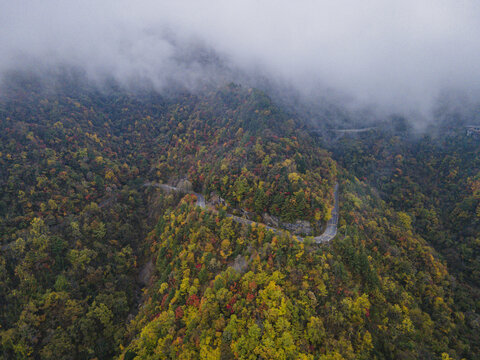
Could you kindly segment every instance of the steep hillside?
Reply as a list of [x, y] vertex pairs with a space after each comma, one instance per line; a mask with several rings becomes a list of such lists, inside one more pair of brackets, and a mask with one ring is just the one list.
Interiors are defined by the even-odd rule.
[[183, 95], [167, 100], [155, 95], [135, 96], [123, 92], [105, 93], [91, 90], [48, 92], [34, 83], [27, 82], [9, 92], [0, 107], [0, 182], [3, 190], [0, 194], [1, 267], [0, 314], [3, 353], [8, 358], [17, 356], [51, 358], [64, 356], [109, 358], [119, 351], [127, 318], [136, 312], [140, 285], [137, 280], [140, 265], [148, 260], [143, 252], [152, 245], [144, 239], [159, 215], [178, 202], [172, 195], [162, 194], [143, 185], [149, 182], [166, 182], [185, 177], [208, 196], [214, 191], [225, 198], [231, 209], [245, 209], [259, 216], [267, 212], [287, 220], [305, 219], [320, 226], [327, 216], [332, 205], [332, 190], [336, 167], [326, 152], [316, 148], [312, 140], [260, 93], [231, 87], [203, 96]]
[[[479, 341], [471, 336], [474, 326], [454, 302], [458, 293], [448, 269], [419, 233], [410, 215], [379, 197], [345, 161], [339, 166], [311, 134], [308, 126], [281, 110], [262, 92], [233, 85], [199, 94], [177, 94], [168, 98], [151, 93], [140, 95], [113, 89], [103, 92], [71, 84], [60, 91], [46, 91], [37, 84], [30, 82], [9, 89], [0, 106], [0, 222], [1, 239], [0, 268], [0, 356], [4, 358], [66, 359], [261, 358], [284, 359], [405, 359], [476, 358]], [[275, 233], [263, 226], [263, 222], [291, 223], [302, 219], [318, 235], [329, 218], [333, 203], [333, 187], [338, 180], [340, 187], [340, 234], [330, 243], [318, 246], [308, 236], [303, 243], [289, 232]], [[180, 184], [187, 192], [191, 189], [218, 205], [216, 210], [196, 206], [195, 195], [168, 192], [157, 184]], [[257, 223], [238, 223], [226, 214], [249, 218]]]
[[392, 132], [379, 129], [360, 137], [347, 137], [335, 146], [335, 156], [350, 172], [363, 179], [378, 190], [382, 198], [398, 211], [405, 213], [412, 225], [413, 229], [438, 251], [439, 257], [445, 261], [451, 274], [455, 276], [454, 287], [454, 309], [464, 313], [467, 326], [463, 335], [478, 345], [478, 336], [480, 316], [480, 259], [479, 244], [480, 224], [479, 217], [480, 195], [479, 190], [480, 162], [480, 139], [474, 134], [469, 136], [465, 128], [449, 124], [449, 128], [443, 129], [434, 136], [410, 134], [406, 128]]
[[365, 186], [352, 179], [341, 181], [342, 195], [342, 236], [329, 245], [320, 247], [310, 242], [300, 243], [288, 234], [277, 236], [262, 226], [246, 227], [235, 223], [227, 217], [213, 214], [194, 206], [192, 199], [187, 196], [176, 209], [165, 214], [149, 237], [156, 269], [142, 309], [129, 330], [134, 339], [123, 355], [123, 359], [166, 358], [274, 358], [286, 359], [307, 358], [337, 359], [440, 358], [450, 352], [453, 357], [470, 356], [477, 352], [459, 337], [459, 327], [464, 326], [462, 314], [452, 311], [453, 297], [447, 268], [432, 256], [433, 250], [413, 233], [408, 217], [389, 208]]

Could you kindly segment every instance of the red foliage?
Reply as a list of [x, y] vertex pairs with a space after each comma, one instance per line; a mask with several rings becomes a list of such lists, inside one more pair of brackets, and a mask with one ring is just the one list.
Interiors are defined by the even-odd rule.
[[165, 308], [166, 303], [168, 298], [168, 294], [165, 294], [162, 299], [161, 303], [161, 307], [164, 308]]
[[184, 314], [184, 312], [181, 306], [178, 306], [175, 311], [175, 317], [177, 320], [182, 318]]
[[196, 294], [192, 294], [187, 300], [187, 304], [193, 306], [197, 307], [198, 308], [200, 304], [200, 299]]

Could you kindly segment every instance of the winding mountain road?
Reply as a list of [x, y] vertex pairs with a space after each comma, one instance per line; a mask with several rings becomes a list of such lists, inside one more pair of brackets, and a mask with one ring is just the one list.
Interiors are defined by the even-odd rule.
[[327, 223], [326, 229], [323, 234], [314, 238], [316, 243], [321, 243], [328, 242], [336, 236], [339, 216], [339, 206], [338, 183], [336, 183], [334, 189], [334, 206], [331, 212], [331, 219]]
[[[336, 182], [334, 189], [334, 206], [331, 212], [331, 218], [327, 223], [325, 231], [321, 235], [313, 237], [314, 243], [326, 243], [332, 240], [336, 236], [338, 223], [339, 213], [338, 186]], [[259, 224], [272, 231], [277, 234], [280, 234], [287, 231], [282, 229], [276, 228], [260, 223], [237, 216], [230, 214], [225, 215], [236, 222], [247, 225]], [[165, 184], [161, 184], [148, 182], [143, 185], [146, 187], [150, 186], [163, 189], [168, 192], [180, 192], [185, 190]], [[201, 194], [193, 192], [188, 192], [196, 195], [197, 199], [196, 205], [202, 208], [206, 208], [206, 204], [205, 197]], [[295, 236], [299, 240], [304, 242], [305, 238], [299, 236]]]

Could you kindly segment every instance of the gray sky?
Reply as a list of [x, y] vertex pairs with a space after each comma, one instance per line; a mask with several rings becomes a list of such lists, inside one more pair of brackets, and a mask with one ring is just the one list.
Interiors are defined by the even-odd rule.
[[200, 78], [213, 77], [216, 71], [200, 61], [186, 61], [187, 55], [200, 46], [212, 49], [231, 67], [250, 74], [262, 74], [268, 78], [289, 84], [308, 96], [320, 88], [345, 94], [361, 104], [374, 104], [397, 111], [401, 110], [427, 113], [440, 92], [447, 88], [474, 94], [480, 86], [480, 2], [463, 0], [408, 0], [396, 1], [374, 0], [297, 1], [271, 0], [245, 0], [232, 2], [227, 0], [123, 1], [0, 0], [0, 72], [25, 66], [40, 68], [61, 64], [80, 66], [92, 77], [113, 76], [123, 82], [139, 81], [149, 77], [159, 89], [171, 78], [193, 85]]

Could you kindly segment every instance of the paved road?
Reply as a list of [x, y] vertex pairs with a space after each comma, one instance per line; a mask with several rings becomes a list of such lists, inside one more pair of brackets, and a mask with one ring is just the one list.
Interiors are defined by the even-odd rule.
[[341, 129], [333, 130], [333, 132], [340, 133], [357, 133], [366, 132], [377, 129], [377, 127], [368, 127], [368, 128], [350, 129]]
[[[338, 183], [336, 183], [334, 190], [334, 206], [331, 213], [331, 219], [327, 223], [324, 233], [313, 238], [315, 243], [326, 243], [333, 239], [337, 233], [337, 229], [339, 212], [338, 189]], [[230, 214], [225, 215], [236, 222], [248, 225], [257, 224], [261, 225], [277, 234], [281, 234], [287, 230], [276, 228], [259, 223], [237, 216]], [[164, 189], [166, 191], [173, 191], [177, 192], [183, 190], [169, 185], [148, 182], [143, 185], [146, 186], [151, 186]], [[202, 208], [206, 208], [206, 204], [204, 196], [201, 194], [192, 192], [197, 198], [197, 203], [196, 205]], [[298, 240], [302, 241], [306, 240], [302, 237], [296, 236]]]
[[338, 183], [336, 183], [334, 190], [334, 207], [331, 213], [331, 219], [327, 223], [326, 229], [323, 234], [314, 238], [316, 243], [321, 243], [328, 242], [335, 237], [337, 233], [337, 229], [339, 213], [338, 189]]

